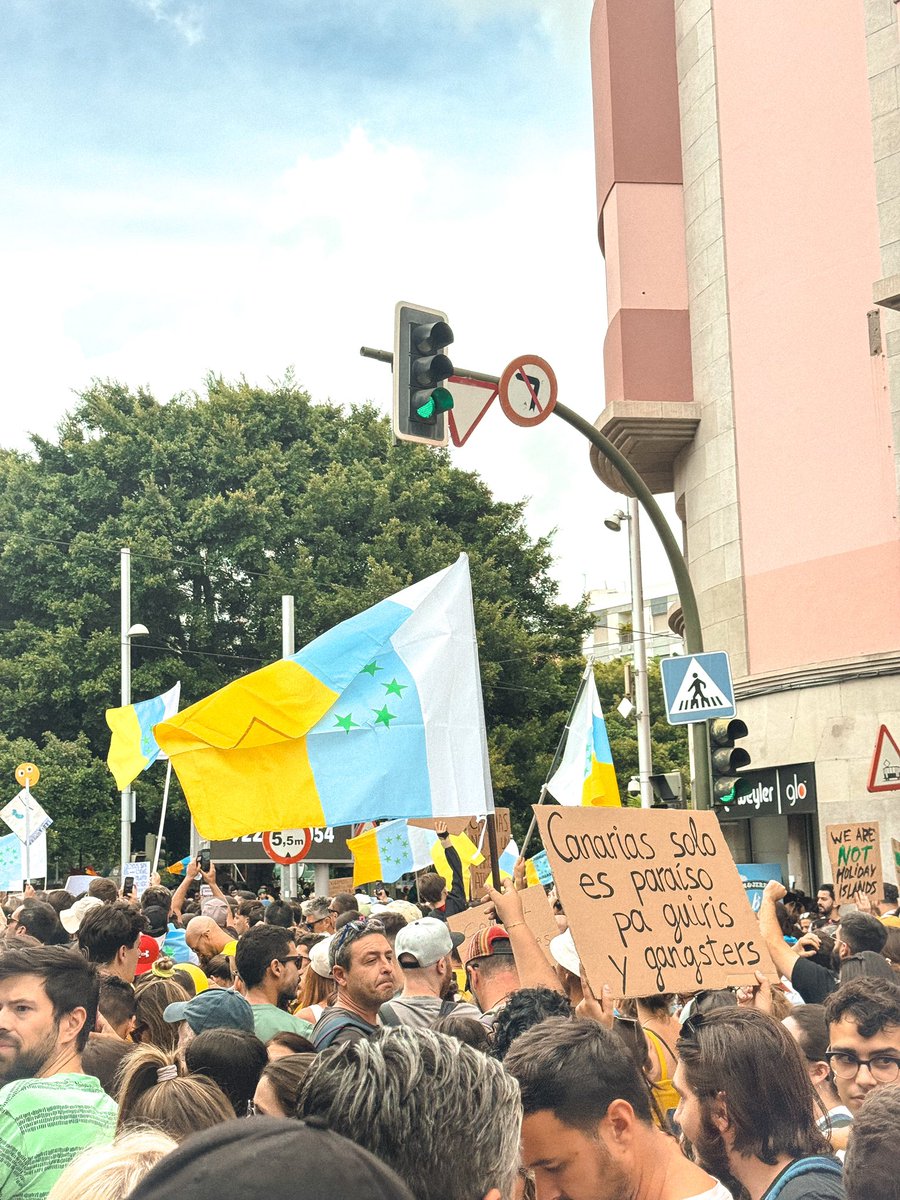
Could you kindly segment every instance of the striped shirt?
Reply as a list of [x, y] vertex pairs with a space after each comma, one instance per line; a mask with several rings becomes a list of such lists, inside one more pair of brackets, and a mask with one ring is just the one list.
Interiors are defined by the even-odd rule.
[[0, 1200], [44, 1200], [65, 1167], [86, 1147], [113, 1142], [118, 1106], [104, 1093], [97, 1078], [79, 1074], [61, 1074], [42, 1079], [28, 1079], [12, 1082], [0, 1088]]

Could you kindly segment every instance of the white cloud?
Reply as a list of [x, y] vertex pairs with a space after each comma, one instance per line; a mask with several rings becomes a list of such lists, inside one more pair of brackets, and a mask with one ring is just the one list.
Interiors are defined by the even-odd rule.
[[194, 46], [204, 39], [203, 21], [203, 13], [199, 5], [179, 3], [179, 0], [132, 0], [136, 7], [148, 13], [155, 21], [172, 27], [184, 40], [189, 45]]
[[[228, 196], [220, 233], [212, 222], [201, 240], [122, 232], [75, 243], [66, 239], [6, 256], [8, 286], [0, 295], [0, 319], [8, 335], [5, 373], [8, 389], [2, 443], [23, 445], [26, 427], [48, 432], [72, 401], [71, 389], [84, 387], [92, 377], [114, 377], [134, 386], [147, 383], [160, 399], [201, 386], [207, 370], [264, 383], [295, 364], [298, 378], [314, 397], [348, 404], [369, 398], [388, 412], [391, 390], [390, 368], [358, 356], [361, 344], [390, 349], [395, 301], [405, 299], [446, 310], [457, 336], [452, 355], [457, 366], [497, 374], [517, 353], [536, 352], [556, 367], [562, 401], [592, 420], [603, 406], [604, 273], [596, 236], [592, 148], [575, 153], [546, 151], [510, 175], [477, 175], [460, 162], [432, 178], [427, 160], [410, 147], [376, 143], [358, 128], [336, 153], [318, 159], [305, 154], [279, 176]], [[605, 531], [601, 521], [619, 501], [592, 475], [583, 438], [554, 417], [535, 430], [520, 430], [507, 422], [496, 405], [454, 460], [481, 473], [496, 495], [509, 500], [530, 495], [529, 525], [534, 536], [559, 526], [555, 544], [565, 599], [575, 600], [587, 586], [627, 579], [627, 540]], [[647, 522], [647, 581], [667, 574]], [[145, 202], [150, 210], [170, 191], [167, 183], [146, 189]], [[188, 182], [182, 194], [189, 210], [203, 198]]]

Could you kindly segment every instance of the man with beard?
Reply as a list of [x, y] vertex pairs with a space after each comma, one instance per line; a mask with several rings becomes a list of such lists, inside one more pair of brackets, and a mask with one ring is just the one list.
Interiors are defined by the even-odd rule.
[[324, 1010], [313, 1030], [312, 1040], [316, 1050], [372, 1037], [379, 1030], [378, 1015], [382, 1004], [391, 998], [395, 990], [394, 953], [381, 922], [375, 919], [361, 919], [346, 924], [332, 939], [329, 946], [329, 961], [337, 990], [334, 1004]]
[[465, 937], [460, 933], [451, 933], [446, 923], [436, 918], [426, 917], [403, 926], [397, 934], [394, 944], [394, 955], [403, 972], [403, 990], [400, 996], [382, 1005], [380, 1012], [381, 1022], [386, 1025], [407, 1025], [421, 1028], [430, 1027], [441, 1017], [453, 1014], [480, 1019], [480, 1010], [468, 1003], [456, 1003], [450, 996], [455, 983], [451, 958], [453, 948], [460, 945]]
[[673, 1076], [680, 1099], [675, 1117], [701, 1165], [723, 1180], [733, 1180], [754, 1200], [843, 1200], [841, 1169], [824, 1134], [817, 1127], [814, 1115], [814, 1091], [798, 1046], [786, 1029], [771, 1017], [753, 1009], [726, 1006], [689, 1018], [684, 1024], [677, 1045], [679, 1060]]
[[292, 1015], [288, 1010], [289, 1004], [296, 999], [299, 980], [299, 955], [293, 931], [280, 926], [261, 924], [251, 929], [238, 941], [234, 966], [244, 985], [246, 998], [252, 1007], [256, 1035], [263, 1043], [280, 1031], [290, 1031], [307, 1038], [313, 1029], [310, 1023]]
[[99, 980], [96, 968], [79, 955], [59, 947], [25, 947], [9, 950], [0, 957], [0, 1072], [6, 1084], [0, 1089], [0, 1200], [43, 1200], [68, 1163], [87, 1147], [113, 1141], [117, 1106], [103, 1091], [97, 1079], [82, 1072], [81, 1055], [97, 1016]]
[[730, 1193], [699, 1166], [686, 1158], [675, 1140], [653, 1123], [649, 1086], [618, 1036], [592, 1020], [560, 1017], [545, 1020], [514, 1039], [503, 1065], [519, 1082], [523, 1106], [522, 1149], [524, 1167], [533, 1173], [537, 1200], [729, 1200]]

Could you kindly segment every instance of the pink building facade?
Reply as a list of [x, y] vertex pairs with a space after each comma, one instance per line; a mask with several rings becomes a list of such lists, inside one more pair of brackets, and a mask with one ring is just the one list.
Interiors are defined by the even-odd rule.
[[[821, 0], [815, 5], [785, 4], [783, 0], [595, 0], [592, 31], [599, 240], [606, 260], [609, 324], [604, 347], [606, 405], [596, 425], [629, 455], [655, 492], [674, 491], [708, 648], [729, 651], [754, 768], [815, 764], [815, 812], [761, 815], [728, 823], [727, 833], [739, 861], [777, 861], [807, 886], [828, 875], [822, 832], [828, 822], [879, 819], [887, 878], [893, 879], [889, 835], [900, 837], [900, 792], [866, 790], [880, 725], [900, 740], [900, 37], [895, 0]], [[624, 492], [616, 472], [594, 461], [603, 481]]]

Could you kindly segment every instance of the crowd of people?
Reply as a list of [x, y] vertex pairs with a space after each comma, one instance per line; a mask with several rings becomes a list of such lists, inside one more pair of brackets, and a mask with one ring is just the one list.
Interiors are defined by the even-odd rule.
[[770, 882], [759, 913], [760, 929], [780, 978], [758, 974], [754, 987], [622, 999], [604, 981], [586, 978], [561, 902], [549, 892], [558, 935], [543, 947], [525, 920], [518, 878], [487, 894], [482, 925], [464, 939], [447, 921], [467, 906], [458, 857], [440, 829], [454, 879], [420, 875], [414, 904], [386, 890], [293, 900], [242, 892], [193, 861], [174, 892], [155, 881], [141, 894], [122, 895], [113, 880], [96, 878], [82, 897], [60, 890], [6, 898], [0, 953], [0, 1200], [247, 1200], [247, 1196], [465, 1200], [900, 1200], [900, 1179], [891, 1148], [900, 1138], [900, 927], [896, 889], [887, 884], [880, 900], [838, 908], [827, 884], [814, 901]]

